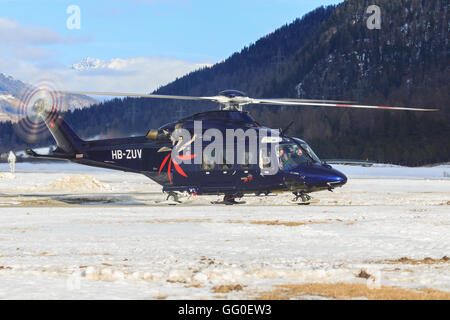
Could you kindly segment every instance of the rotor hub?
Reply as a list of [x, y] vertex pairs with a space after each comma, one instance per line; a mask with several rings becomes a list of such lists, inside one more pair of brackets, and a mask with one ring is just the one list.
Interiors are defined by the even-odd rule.
[[36, 114], [41, 116], [44, 117], [50, 112], [51, 112], [51, 106], [47, 103], [45, 99], [40, 98], [33, 104], [32, 109]]

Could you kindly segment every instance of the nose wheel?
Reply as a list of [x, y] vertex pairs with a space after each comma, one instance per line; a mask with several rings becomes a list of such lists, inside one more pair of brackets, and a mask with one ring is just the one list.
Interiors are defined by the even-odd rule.
[[223, 200], [221, 201], [214, 201], [210, 203], [215, 204], [219, 204], [230, 205], [243, 204], [246, 202], [244, 201], [236, 201], [237, 198], [240, 198], [244, 195], [240, 194], [225, 194]]
[[166, 200], [171, 202], [182, 203], [182, 201], [180, 201], [180, 194], [176, 192], [171, 191], [169, 192], [168, 193], [168, 194], [166, 198]]
[[293, 192], [294, 196], [295, 196], [292, 200], [293, 203], [303, 204], [304, 205], [308, 205], [311, 203], [312, 197], [310, 196], [306, 193], [302, 192]]
[[165, 196], [165, 201], [157, 202], [158, 203], [171, 205], [175, 205], [188, 203], [194, 200], [196, 195], [192, 193], [184, 191], [185, 192], [177, 191], [162, 191]]

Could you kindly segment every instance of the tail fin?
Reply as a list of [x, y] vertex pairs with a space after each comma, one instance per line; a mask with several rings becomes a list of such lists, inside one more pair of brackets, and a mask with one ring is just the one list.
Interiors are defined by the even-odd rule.
[[58, 149], [69, 155], [74, 155], [77, 153], [82, 153], [82, 146], [83, 140], [80, 139], [70, 127], [63, 119], [61, 115], [59, 115], [56, 121], [44, 120], [51, 134], [56, 142]]

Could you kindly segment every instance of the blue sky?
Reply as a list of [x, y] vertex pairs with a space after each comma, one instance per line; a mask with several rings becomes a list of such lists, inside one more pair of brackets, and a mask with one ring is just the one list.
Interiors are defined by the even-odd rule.
[[[0, 66], [0, 71], [29, 82], [43, 72], [57, 73], [71, 89], [119, 90], [148, 91], [200, 66], [222, 60], [265, 35], [322, 5], [336, 4], [342, 2], [334, 0], [231, 0], [225, 1], [209, 0], [135, 0], [58, 1], [0, 0]], [[65, 24], [70, 15], [65, 12], [69, 5], [77, 5], [81, 11], [81, 29], [69, 30]], [[99, 67], [96, 71], [71, 69], [72, 65], [81, 61], [86, 57], [94, 58]]]

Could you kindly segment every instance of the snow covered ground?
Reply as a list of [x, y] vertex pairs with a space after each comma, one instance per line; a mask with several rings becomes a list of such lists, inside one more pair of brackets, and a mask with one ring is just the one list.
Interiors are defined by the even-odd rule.
[[[0, 299], [129, 299], [244, 299], [257, 297], [259, 292], [270, 290], [277, 284], [312, 283], [363, 283], [371, 287], [386, 286], [417, 290], [431, 288], [450, 293], [450, 206], [450, 166], [411, 168], [378, 165], [370, 168], [345, 166], [335, 166], [349, 177], [348, 184], [332, 193], [327, 191], [312, 194], [319, 201], [308, 206], [288, 204], [291, 194], [263, 197], [245, 197], [246, 204], [235, 206], [210, 205], [218, 197], [196, 197], [177, 207], [164, 204], [160, 187], [143, 176], [62, 163], [53, 165], [18, 163], [15, 176], [7, 172], [7, 164], [0, 164]], [[371, 277], [367, 279], [357, 276], [363, 268]]]

